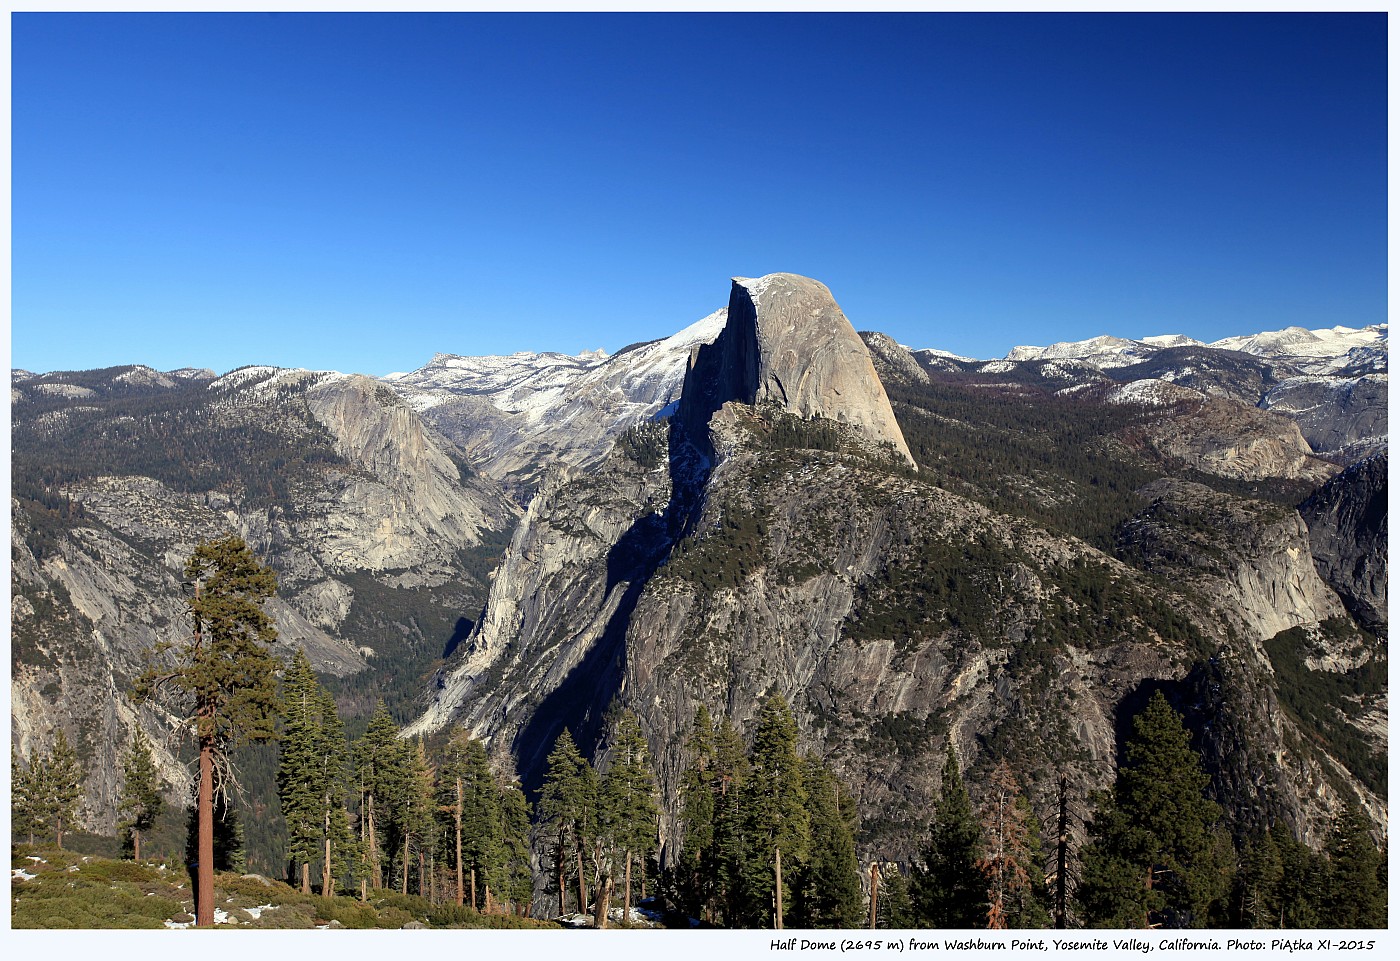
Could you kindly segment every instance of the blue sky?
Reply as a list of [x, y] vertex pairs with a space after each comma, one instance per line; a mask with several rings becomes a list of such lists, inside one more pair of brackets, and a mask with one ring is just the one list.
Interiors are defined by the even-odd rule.
[[1386, 321], [1386, 28], [1384, 15], [968, 15], [19, 14], [12, 16], [12, 365], [38, 371], [143, 362], [161, 369], [265, 363], [381, 374], [421, 366], [437, 351], [471, 354], [620, 347], [669, 334], [726, 303], [730, 276], [792, 270], [825, 281], [857, 328], [882, 330], [906, 344], [992, 358], [1021, 343], [1179, 332], [1206, 339], [1286, 326], [1359, 326]]

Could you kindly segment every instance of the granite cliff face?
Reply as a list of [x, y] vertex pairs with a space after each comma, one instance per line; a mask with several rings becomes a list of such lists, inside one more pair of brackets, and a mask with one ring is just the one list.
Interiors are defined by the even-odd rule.
[[794, 274], [777, 273], [756, 279], [734, 278], [725, 329], [713, 343], [697, 348], [687, 372], [678, 415], [691, 437], [703, 438], [711, 416], [729, 401], [761, 407], [770, 405], [806, 420], [818, 417], [853, 426], [874, 444], [887, 444], [912, 467], [914, 462], [865, 345], [823, 284]]
[[1350, 611], [1365, 624], [1384, 631], [1388, 621], [1388, 456], [1382, 453], [1352, 466], [1326, 484], [1304, 502], [1299, 509], [1306, 522], [1314, 560], [1322, 577], [1339, 595]]

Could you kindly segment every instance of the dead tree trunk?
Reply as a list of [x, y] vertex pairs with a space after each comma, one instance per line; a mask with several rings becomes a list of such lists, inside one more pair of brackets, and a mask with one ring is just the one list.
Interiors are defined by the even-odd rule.
[[[461, 906], [464, 902], [463, 865], [462, 858], [462, 821], [463, 799], [462, 779], [458, 776], [455, 783], [456, 787], [456, 803], [454, 811], [456, 863], [456, 903]], [[473, 907], [475, 907], [474, 894], [473, 896]]]
[[595, 900], [594, 923], [595, 929], [604, 929], [608, 927], [608, 919], [609, 903], [613, 885], [611, 873], [605, 874], [598, 887]]
[[775, 901], [775, 929], [783, 930], [783, 913], [781, 851], [779, 847], [775, 846], [775, 891], [774, 895]]
[[587, 909], [586, 885], [583, 862], [581, 842], [577, 837], [575, 840], [578, 878], [579, 909], [580, 913], [585, 913]]
[[1059, 797], [1058, 836], [1056, 854], [1056, 880], [1054, 921], [1056, 929], [1065, 929], [1067, 925], [1068, 842], [1069, 833], [1068, 827], [1067, 779], [1063, 774], [1059, 780]]
[[869, 926], [872, 930], [876, 928], [877, 922], [877, 912], [878, 890], [880, 877], [877, 863], [872, 861], [870, 869], [871, 888], [869, 918]]

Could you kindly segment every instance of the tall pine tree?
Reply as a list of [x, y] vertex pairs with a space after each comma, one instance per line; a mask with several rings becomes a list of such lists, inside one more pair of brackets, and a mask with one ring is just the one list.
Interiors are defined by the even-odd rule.
[[802, 761], [797, 750], [797, 725], [785, 698], [774, 692], [763, 705], [756, 720], [748, 776], [742, 788], [743, 859], [739, 867], [743, 898], [740, 922], [746, 926], [783, 926], [785, 910], [792, 905], [793, 875], [807, 859], [811, 844], [810, 823]]
[[1225, 897], [1228, 878], [1222, 871], [1220, 839], [1215, 830], [1220, 808], [1203, 795], [1208, 782], [1181, 718], [1158, 690], [1142, 713], [1133, 719], [1133, 731], [1111, 795], [1102, 796], [1090, 828], [1092, 840], [1083, 853], [1082, 875], [1077, 894], [1089, 925], [1109, 927], [1200, 927], [1208, 922], [1212, 908]]
[[1340, 813], [1335, 817], [1324, 848], [1328, 861], [1321, 921], [1326, 927], [1352, 929], [1384, 928], [1387, 924], [1386, 891], [1381, 869], [1383, 859], [1381, 849], [1371, 834], [1371, 826], [1356, 801], [1348, 799]]
[[1023, 795], [1008, 762], [1001, 760], [990, 775], [986, 798], [981, 809], [982, 854], [976, 863], [986, 878], [987, 906], [986, 926], [992, 929], [1045, 927], [1049, 921], [1044, 888], [1044, 876], [1040, 866], [1039, 832], [1029, 805]]
[[[708, 862], [714, 874], [716, 915], [711, 919], [729, 925], [743, 924], [745, 915], [745, 894], [743, 884], [743, 868], [746, 856], [745, 837], [746, 797], [751, 768], [742, 736], [729, 718], [724, 717], [715, 733], [714, 750], [714, 774], [711, 782], [714, 793], [714, 812], [712, 853]], [[765, 924], [767, 919], [760, 917], [757, 924]]]
[[436, 826], [436, 804], [434, 794], [434, 772], [423, 743], [405, 744], [403, 780], [393, 812], [392, 829], [397, 840], [401, 882], [400, 891], [406, 895], [410, 890], [410, 877], [416, 877], [419, 896], [427, 896], [428, 862], [435, 856]]
[[335, 891], [334, 874], [348, 875], [353, 862], [346, 804], [348, 791], [347, 748], [344, 732], [333, 698], [321, 686], [304, 651], [298, 650], [283, 677], [281, 746], [277, 778], [278, 794], [288, 832], [288, 854], [295, 880], [304, 892], [311, 892], [311, 864], [321, 863], [321, 889], [327, 897]]
[[717, 877], [714, 868], [714, 852], [716, 800], [715, 729], [708, 709], [702, 704], [697, 708], [685, 749], [690, 761], [682, 777], [680, 793], [681, 850], [676, 871], [677, 894], [683, 909], [695, 917], [713, 921]]
[[45, 803], [45, 809], [58, 848], [62, 849], [64, 833], [76, 825], [78, 807], [82, 797], [83, 770], [76, 752], [71, 746], [64, 731], [60, 728], [55, 733], [53, 746], [42, 762], [40, 769], [40, 787]]
[[809, 755], [804, 759], [803, 778], [806, 791], [811, 840], [809, 856], [796, 873], [793, 918], [794, 925], [807, 928], [851, 928], [860, 926], [863, 912], [859, 865], [856, 857], [854, 834], [857, 816], [854, 801], [843, 789], [830, 769], [817, 757]]
[[601, 831], [607, 850], [603, 858], [606, 872], [611, 873], [621, 869], [624, 888], [624, 918], [630, 918], [631, 895], [634, 865], [645, 865], [658, 845], [659, 809], [657, 802], [657, 789], [648, 748], [637, 717], [630, 711], [623, 711], [618, 718], [613, 732], [609, 766], [601, 784]]
[[12, 755], [11, 761], [12, 779], [11, 783], [12, 835], [26, 837], [28, 843], [32, 845], [45, 826], [44, 798], [38, 760], [34, 759], [22, 764], [20, 755], [17, 750]]
[[985, 926], [987, 913], [986, 885], [977, 864], [981, 848], [981, 835], [950, 739], [947, 745], [939, 796], [930, 828], [930, 836], [921, 867], [914, 871], [911, 892], [916, 919], [920, 925], [938, 928], [979, 928]]
[[458, 730], [448, 742], [438, 774], [439, 810], [444, 812], [450, 827], [448, 834], [452, 848], [449, 854], [456, 878], [458, 903], [466, 903], [478, 910], [485, 906], [485, 892], [488, 885], [494, 885], [498, 894], [504, 882], [504, 843], [500, 792], [490, 768], [484, 745], [464, 730]]
[[280, 747], [277, 780], [278, 796], [287, 829], [287, 853], [293, 869], [291, 883], [299, 883], [302, 892], [311, 893], [310, 867], [321, 855], [323, 834], [321, 741], [322, 737], [320, 686], [305, 651], [298, 649], [283, 676]]
[[514, 906], [517, 913], [528, 912], [532, 901], [534, 882], [531, 859], [530, 838], [530, 808], [513, 766], [507, 767], [508, 756], [498, 764], [499, 806], [501, 822], [500, 832], [502, 855], [501, 896], [503, 901]]
[[550, 838], [559, 891], [561, 913], [566, 913], [565, 881], [571, 874], [577, 879], [579, 912], [587, 911], [587, 876], [584, 869], [584, 852], [591, 848], [595, 832], [598, 797], [598, 781], [593, 769], [579, 751], [567, 727], [562, 731], [546, 761], [547, 767], [541, 790], [538, 809], [539, 822]]
[[396, 810], [403, 804], [403, 795], [406, 790], [408, 764], [407, 747], [398, 737], [398, 729], [381, 698], [371, 716], [363, 736], [356, 743], [354, 755], [359, 793], [360, 825], [361, 880], [362, 890], [371, 883], [375, 889], [383, 889], [385, 878], [385, 861]]
[[123, 759], [123, 784], [120, 792], [118, 809], [119, 819], [118, 825], [126, 845], [130, 846], [134, 860], [141, 860], [141, 835], [150, 829], [163, 809], [161, 782], [150, 743], [140, 728], [136, 726], [129, 749]]
[[[224, 785], [232, 781], [228, 771], [216, 776], [216, 767], [228, 767], [228, 752], [242, 741], [263, 741], [275, 738], [276, 690], [275, 672], [280, 665], [268, 647], [278, 635], [262, 604], [276, 593], [276, 575], [260, 563], [242, 539], [231, 534], [198, 544], [183, 570], [186, 581], [193, 589], [188, 603], [195, 628], [189, 642], [179, 645], [161, 644], [153, 651], [156, 661], [137, 679], [134, 692], [139, 700], [149, 698], [162, 691], [173, 691], [185, 698], [184, 715], [195, 735], [199, 750], [196, 814], [196, 919], [200, 927], [213, 926], [213, 881], [216, 780]], [[162, 655], [174, 651], [174, 665], [163, 660]]]

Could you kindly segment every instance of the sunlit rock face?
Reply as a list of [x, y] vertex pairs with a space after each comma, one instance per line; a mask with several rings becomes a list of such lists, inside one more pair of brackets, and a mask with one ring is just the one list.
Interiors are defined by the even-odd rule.
[[682, 395], [680, 417], [691, 437], [703, 437], [712, 415], [726, 402], [734, 401], [760, 407], [770, 404], [807, 420], [819, 417], [854, 426], [876, 444], [888, 444], [911, 466], [915, 465], [866, 346], [823, 283], [795, 274], [775, 273], [756, 279], [733, 279], [726, 327], [713, 344], [702, 346], [694, 353]]

